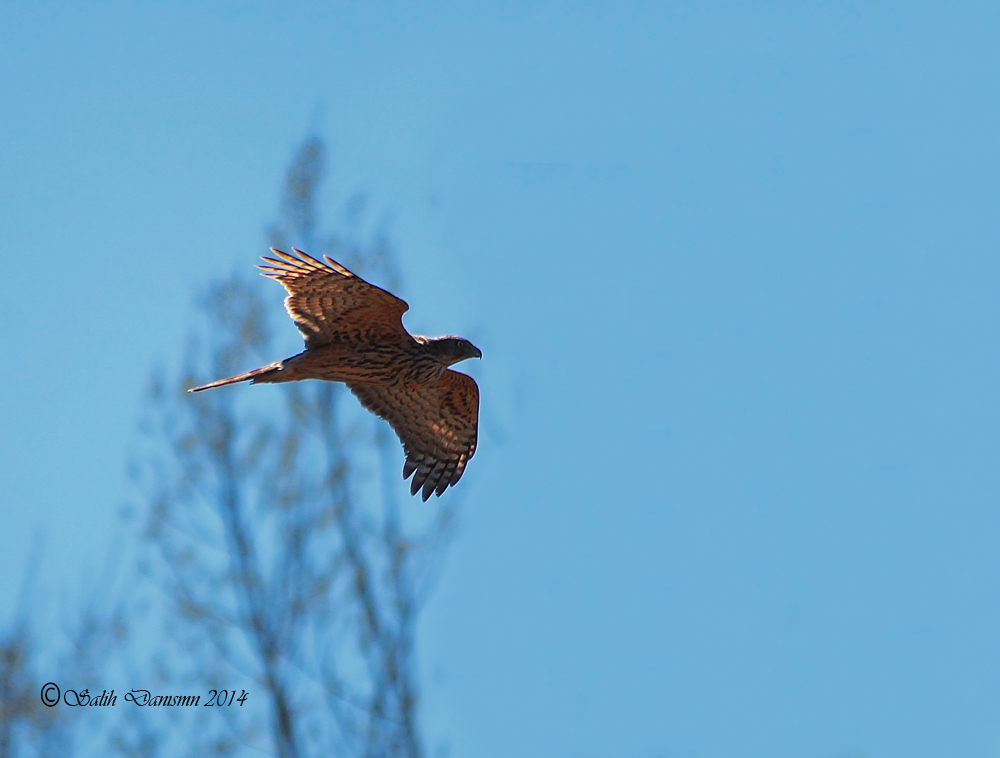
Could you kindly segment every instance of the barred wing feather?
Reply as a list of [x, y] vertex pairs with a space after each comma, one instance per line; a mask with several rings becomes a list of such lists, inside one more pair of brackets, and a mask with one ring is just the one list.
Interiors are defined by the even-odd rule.
[[401, 440], [407, 456], [403, 471], [404, 480], [412, 474], [411, 495], [423, 487], [422, 497], [425, 502], [433, 492], [440, 496], [447, 487], [455, 485], [461, 477], [468, 462], [475, 453], [477, 437], [479, 394], [477, 384], [470, 376], [447, 369], [438, 381], [432, 384], [391, 385], [349, 384], [352, 391], [366, 408], [389, 422]]
[[285, 301], [286, 309], [303, 335], [307, 349], [335, 341], [371, 343], [412, 339], [403, 327], [401, 318], [408, 308], [407, 303], [388, 292], [365, 281], [329, 257], [322, 262], [297, 249], [291, 254], [271, 248], [274, 258], [264, 257], [265, 265], [259, 266], [265, 275], [279, 281], [289, 293]]

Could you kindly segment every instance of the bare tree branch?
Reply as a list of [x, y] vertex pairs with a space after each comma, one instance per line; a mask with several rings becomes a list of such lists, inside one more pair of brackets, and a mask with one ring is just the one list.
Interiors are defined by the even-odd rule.
[[[397, 504], [399, 448], [388, 426], [364, 411], [342, 385], [320, 382], [259, 388], [240, 387], [192, 396], [182, 391], [207, 377], [236, 373], [273, 352], [270, 323], [279, 320], [286, 329], [278, 292], [263, 295], [256, 280], [236, 275], [208, 287], [198, 304], [204, 321], [190, 341], [185, 368], [174, 379], [153, 382], [136, 477], [145, 504], [147, 541], [155, 550], [149, 573], [168, 601], [161, 669], [164, 683], [227, 687], [251, 677], [256, 686], [245, 708], [224, 710], [224, 719], [180, 713], [169, 718], [200, 722], [200, 731], [173, 729], [162, 741], [182, 742], [190, 755], [224, 755], [260, 750], [286, 758], [326, 755], [418, 758], [423, 754], [417, 719], [418, 690], [415, 663], [415, 621], [435, 564], [443, 551], [453, 514], [450, 505], [422, 504], [418, 513], [402, 514]], [[316, 199], [322, 176], [323, 144], [310, 138], [293, 161], [285, 185], [281, 219], [270, 231], [276, 246], [294, 245], [336, 257], [394, 287], [399, 281], [383, 234], [364, 242], [359, 232], [364, 203], [351, 200], [355, 227], [346, 233], [318, 235]], [[118, 739], [120, 753], [138, 754], [139, 741]]]

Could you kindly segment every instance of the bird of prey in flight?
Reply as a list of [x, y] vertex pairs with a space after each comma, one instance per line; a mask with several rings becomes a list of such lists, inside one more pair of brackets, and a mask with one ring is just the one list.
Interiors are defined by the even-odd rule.
[[412, 474], [411, 495], [422, 489], [423, 501], [457, 483], [476, 449], [479, 396], [477, 384], [470, 376], [448, 369], [454, 363], [483, 354], [467, 340], [452, 336], [429, 338], [409, 334], [402, 324], [402, 314], [409, 309], [406, 302], [357, 276], [327, 256], [324, 263], [295, 248], [292, 255], [272, 248], [273, 258], [264, 257], [263, 274], [278, 281], [289, 291], [284, 305], [303, 336], [306, 349], [297, 355], [248, 372], [191, 389], [196, 392], [237, 382], [270, 383], [312, 379], [344, 382], [367, 409], [389, 422], [403, 444], [406, 460], [403, 469], [404, 480]]

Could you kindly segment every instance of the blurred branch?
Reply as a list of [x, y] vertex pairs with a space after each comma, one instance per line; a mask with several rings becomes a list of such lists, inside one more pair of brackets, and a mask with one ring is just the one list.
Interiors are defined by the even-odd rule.
[[[245, 707], [224, 710], [226, 719], [162, 737], [179, 741], [190, 755], [236, 754], [255, 747], [288, 758], [316, 755], [421, 756], [415, 659], [416, 618], [435, 563], [442, 552], [453, 516], [450, 505], [428, 504], [402, 514], [395, 498], [399, 487], [400, 447], [385, 423], [364, 412], [342, 385], [320, 381], [250, 389], [244, 386], [191, 395], [182, 391], [197, 381], [234, 373], [276, 359], [271, 323], [290, 329], [277, 292], [262, 295], [257, 277], [234, 276], [209, 286], [198, 302], [203, 321], [190, 340], [183, 370], [177, 378], [153, 382], [136, 477], [145, 503], [147, 540], [155, 550], [150, 574], [167, 599], [164, 646], [173, 651], [159, 659], [163, 681], [229, 688], [249, 676], [257, 683]], [[319, 237], [316, 196], [322, 179], [323, 147], [318, 139], [308, 139], [293, 160], [286, 180], [280, 220], [270, 231], [275, 245], [330, 255], [394, 287], [398, 279], [390, 247], [381, 233], [364, 242], [359, 233], [364, 206], [359, 198], [351, 199], [352, 230]], [[121, 739], [119, 751], [132, 755], [138, 742]], [[171, 713], [170, 719], [198, 720], [200, 715]]]

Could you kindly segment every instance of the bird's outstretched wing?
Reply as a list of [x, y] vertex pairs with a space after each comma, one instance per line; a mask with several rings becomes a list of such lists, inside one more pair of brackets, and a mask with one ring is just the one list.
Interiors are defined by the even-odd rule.
[[414, 474], [411, 486], [411, 495], [423, 487], [422, 497], [425, 502], [433, 492], [440, 496], [448, 486], [458, 482], [476, 449], [479, 397], [477, 384], [470, 376], [446, 369], [440, 379], [432, 384], [390, 385], [354, 384], [348, 385], [366, 408], [388, 421], [400, 438], [407, 456], [403, 471], [404, 479]]
[[280, 282], [289, 293], [285, 301], [286, 308], [304, 337], [306, 348], [312, 348], [335, 341], [365, 342], [369, 343], [404, 340], [410, 337], [402, 325], [401, 317], [408, 308], [407, 303], [388, 292], [365, 281], [329, 257], [322, 262], [299, 250], [293, 249], [294, 255], [271, 248], [276, 258], [263, 257], [266, 264], [259, 266], [267, 276]]

